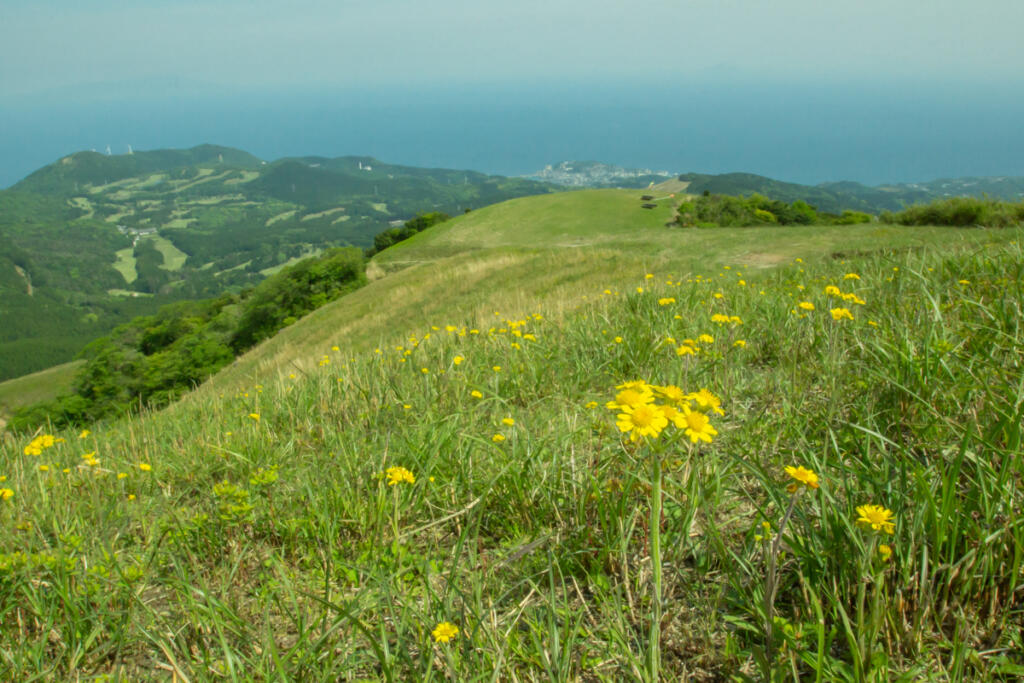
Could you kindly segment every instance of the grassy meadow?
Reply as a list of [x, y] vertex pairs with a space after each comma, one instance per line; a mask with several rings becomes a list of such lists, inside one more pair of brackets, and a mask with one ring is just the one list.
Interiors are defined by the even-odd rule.
[[[1021, 232], [867, 226], [673, 231], [660, 227], [669, 217], [630, 209], [643, 223], [588, 239], [583, 223], [555, 235], [540, 221], [501, 217], [501, 204], [441, 225], [379, 255], [380, 278], [282, 331], [173, 407], [78, 433], [43, 434], [1, 445], [0, 519], [7, 531], [0, 545], [0, 678], [7, 680], [707, 680], [1017, 680], [1024, 672], [1024, 540], [1021, 435], [1024, 399]], [[616, 201], [601, 207], [615, 226]]]

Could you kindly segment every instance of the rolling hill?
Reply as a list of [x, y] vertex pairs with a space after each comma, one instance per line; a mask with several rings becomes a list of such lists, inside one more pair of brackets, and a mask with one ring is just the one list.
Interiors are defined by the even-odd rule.
[[369, 157], [307, 157], [265, 162], [243, 151], [209, 144], [186, 150], [160, 150], [113, 156], [89, 152], [74, 153], [29, 175], [0, 196], [0, 314], [13, 323], [0, 332], [0, 380], [32, 372], [70, 359], [83, 344], [123, 321], [174, 300], [204, 298], [254, 285], [281, 267], [332, 246], [371, 246], [375, 234], [427, 210], [458, 213], [508, 198], [552, 191], [552, 185], [467, 171], [415, 168], [385, 164]]
[[12, 531], [0, 538], [0, 603], [21, 618], [0, 621], [2, 677], [72, 678], [82, 671], [114, 679], [247, 680], [725, 680], [739, 673], [752, 680], [1000, 680], [1020, 672], [1020, 580], [1024, 539], [1021, 459], [1022, 231], [865, 225], [687, 229], [665, 227], [670, 208], [640, 209], [640, 191], [603, 190], [515, 199], [433, 227], [374, 257], [376, 280], [299, 320], [166, 410], [76, 430], [1, 441], [0, 515]]

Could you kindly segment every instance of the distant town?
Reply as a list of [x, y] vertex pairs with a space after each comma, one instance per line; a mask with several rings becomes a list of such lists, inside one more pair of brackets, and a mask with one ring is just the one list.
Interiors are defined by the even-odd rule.
[[675, 177], [679, 174], [670, 171], [628, 168], [592, 161], [563, 161], [553, 165], [546, 165], [543, 169], [523, 177], [573, 187], [596, 187], [622, 185], [636, 186], [639, 181], [657, 182]]

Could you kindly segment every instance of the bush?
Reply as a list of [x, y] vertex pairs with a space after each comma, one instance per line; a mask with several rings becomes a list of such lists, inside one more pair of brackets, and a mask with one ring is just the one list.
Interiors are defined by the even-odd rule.
[[900, 212], [883, 212], [880, 216], [881, 222], [910, 226], [932, 225], [964, 227], [974, 226], [1005, 227], [1021, 224], [1024, 220], [1024, 202], [1015, 203], [986, 198], [956, 197], [908, 207]]

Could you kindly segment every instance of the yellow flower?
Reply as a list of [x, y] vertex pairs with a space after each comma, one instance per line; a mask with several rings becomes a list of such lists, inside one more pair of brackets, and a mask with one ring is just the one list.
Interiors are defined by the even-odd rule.
[[668, 297], [658, 299], [658, 303], [660, 306], [664, 306], [676, 303], [676, 298]]
[[504, 435], [495, 433], [491, 438], [492, 442], [497, 443], [503, 442], [506, 438]]
[[341, 350], [340, 349], [339, 346], [335, 345], [331, 347], [331, 350], [336, 352]]
[[607, 403], [606, 407], [611, 410], [620, 410], [626, 407], [635, 407], [654, 402], [654, 396], [650, 388], [646, 384], [641, 388], [637, 388], [627, 387], [618, 392], [614, 400]]
[[[809, 488], [815, 489], [819, 488], [818, 475], [812, 471], [802, 466], [797, 467], [789, 466], [785, 466], [785, 472], [794, 479]], [[791, 492], [796, 491], [797, 485], [793, 483]]]
[[677, 356], [692, 355], [696, 355], [696, 349], [689, 345], [684, 344], [676, 348], [676, 352]]
[[127, 498], [130, 501], [132, 501], [136, 499], [136, 495], [134, 494], [129, 494]]
[[732, 324], [742, 324], [742, 319], [738, 316], [729, 316], [729, 322]]
[[90, 430], [86, 429], [85, 429], [79, 434], [79, 438], [82, 439], [86, 438], [91, 434]]
[[394, 466], [386, 468], [385, 472], [389, 486], [393, 486], [404, 481], [410, 484], [415, 484], [415, 478], [411, 471], [401, 466]]
[[476, 390], [472, 390], [470, 395], [475, 398], [479, 399], [483, 397], [483, 395], [480, 391]]
[[441, 622], [433, 629], [432, 634], [436, 642], [441, 642], [446, 643], [459, 634], [459, 629], [454, 625], [448, 622]]
[[824, 290], [826, 295], [842, 297], [842, 294], [838, 287], [832, 285], [828, 285]]
[[889, 534], [894, 534], [894, 524], [891, 520], [894, 515], [892, 511], [878, 505], [868, 504], [856, 507], [856, 511], [859, 516], [856, 522], [864, 526], [868, 526], [875, 531], [883, 531]]
[[690, 394], [689, 398], [697, 402], [698, 406], [703, 409], [709, 409], [719, 415], [725, 415], [724, 411], [720, 407], [721, 403], [719, 398], [712, 393], [707, 388], [703, 388], [698, 391]]
[[965, 279], [960, 279], [962, 280], [958, 280], [958, 283], [963, 285], [967, 285], [970, 284], [970, 281]]
[[745, 340], [739, 339], [735, 341], [734, 340], [733, 346], [739, 348], [745, 348], [747, 344]]
[[49, 470], [49, 466], [44, 464], [39, 466], [39, 471], [44, 472], [48, 472]]
[[456, 366], [460, 365], [465, 360], [463, 356], [459, 355], [453, 358], [453, 364]]
[[0, 488], [0, 500], [7, 500], [13, 497], [14, 493], [13, 489], [5, 488]]
[[127, 478], [127, 473], [123, 472], [119, 472], [117, 475], [117, 479], [121, 480]]
[[666, 385], [652, 387], [660, 396], [669, 401], [676, 404], [682, 404], [688, 400], [688, 396], [680, 387], [673, 385]]
[[816, 306], [811, 302], [803, 301], [798, 304], [798, 307], [803, 310], [810, 311], [814, 311]]
[[614, 339], [614, 343], [619, 344], [620, 344], [623, 342], [623, 338], [620, 336], [616, 336]]
[[652, 273], [648, 273], [646, 274], [645, 275], [645, 280], [650, 280], [654, 278], [654, 276]]
[[516, 423], [514, 419], [510, 417], [506, 417], [501, 420], [502, 423], [508, 426], [512, 426]]
[[730, 317], [722, 314], [713, 314], [710, 321], [719, 324], [728, 324], [730, 321]]
[[412, 407], [411, 404], [403, 404], [403, 409], [406, 410], [411, 410]]
[[710, 344], [714, 343], [714, 337], [708, 334], [702, 334], [698, 336], [698, 341], [703, 343]]
[[861, 279], [859, 275], [855, 273], [848, 273], [844, 275], [844, 280], [859, 280]]
[[495, 372], [499, 372], [502, 370], [501, 366], [497, 365], [496, 365], [492, 367], [492, 370]]
[[425, 367], [423, 367], [422, 369], [421, 367], [421, 372], [424, 374], [429, 374], [429, 369]]
[[880, 544], [878, 547], [878, 551], [880, 556], [883, 561], [887, 561], [891, 559], [892, 553], [892, 549], [889, 545], [885, 544]]
[[853, 320], [854, 319], [849, 309], [845, 308], [834, 308], [829, 311], [835, 321], [841, 321], [845, 319]]
[[692, 443], [697, 443], [698, 440], [711, 443], [712, 437], [717, 435], [718, 433], [710, 424], [707, 416], [701, 412], [691, 410], [689, 406], [683, 405], [681, 410], [682, 416], [682, 420], [685, 424], [684, 433], [690, 438]]
[[152, 470], [152, 468], [150, 464], [142, 462], [138, 466], [141, 471], [148, 472]]
[[617, 425], [620, 431], [630, 434], [631, 439], [644, 436], [657, 437], [668, 424], [668, 420], [661, 409], [657, 406], [647, 403], [635, 406], [627, 405], [620, 406], [622, 411], [617, 417]]
[[599, 404], [595, 401], [589, 401], [589, 402], [585, 404], [585, 408], [590, 409], [596, 408]]
[[247, 416], [257, 422], [259, 422], [261, 418], [259, 413], [251, 413]]

